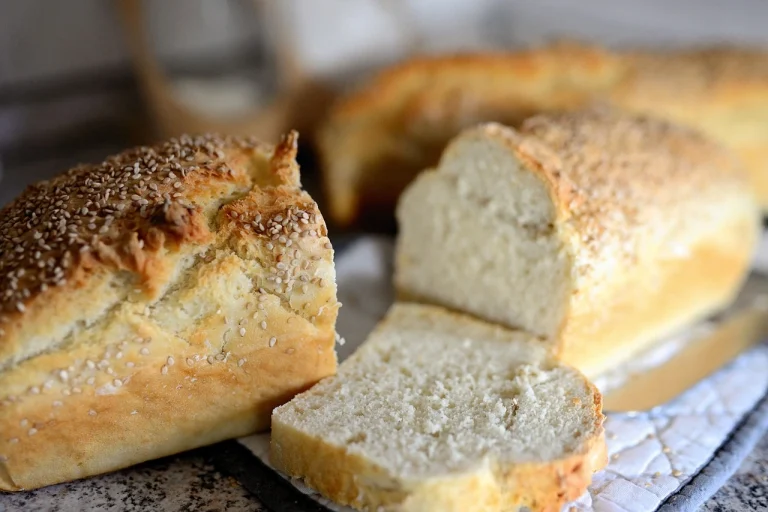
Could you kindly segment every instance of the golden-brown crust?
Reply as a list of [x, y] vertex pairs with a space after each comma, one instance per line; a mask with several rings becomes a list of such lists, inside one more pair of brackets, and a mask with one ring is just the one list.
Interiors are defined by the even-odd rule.
[[364, 212], [370, 214], [369, 202], [380, 205], [374, 214], [391, 217], [395, 199], [417, 172], [435, 164], [445, 143], [462, 129], [480, 122], [494, 121], [515, 127], [531, 114], [578, 109], [596, 103], [607, 103], [634, 112], [645, 113], [692, 126], [724, 142], [745, 158], [758, 197], [762, 205], [768, 205], [768, 188], [762, 186], [767, 175], [768, 145], [768, 108], [765, 99], [768, 92], [768, 52], [735, 48], [713, 48], [667, 52], [637, 52], [613, 53], [592, 47], [567, 42], [513, 53], [420, 58], [391, 68], [334, 107], [318, 138], [333, 220], [349, 227]]
[[[16, 490], [34, 488], [110, 470], [268, 427], [271, 409], [335, 371], [334, 326], [338, 308], [331, 247], [322, 215], [311, 197], [300, 189], [296, 156], [297, 134], [289, 134], [276, 149], [243, 138], [184, 137], [156, 147], [131, 150], [95, 166], [82, 166], [61, 177], [29, 188], [24, 195], [0, 212], [2, 318], [0, 329], [0, 490]], [[58, 236], [59, 225], [73, 236]]]

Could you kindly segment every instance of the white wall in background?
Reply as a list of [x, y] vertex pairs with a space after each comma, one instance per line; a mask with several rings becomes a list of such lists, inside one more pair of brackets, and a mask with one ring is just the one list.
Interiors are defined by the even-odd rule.
[[[251, 38], [256, 27], [242, 13], [245, 7], [271, 3], [282, 21], [275, 34], [279, 40], [291, 39], [300, 63], [313, 72], [324, 74], [390, 60], [404, 54], [417, 45], [421, 51], [432, 52], [500, 45], [532, 43], [556, 36], [567, 36], [615, 44], [727, 41], [768, 45], [768, 1], [760, 0], [145, 0], [153, 42], [163, 57], [237, 47]], [[113, 0], [6, 0], [0, 2], [0, 86], [92, 70], [128, 63]]]
[[[122, 30], [113, 0], [2, 0], [0, 4], [0, 86], [52, 79], [63, 75], [72, 76], [110, 66], [128, 65], [128, 58]], [[152, 43], [163, 57], [238, 46], [249, 38], [249, 27], [243, 24], [237, 2], [226, 0], [145, 0]]]

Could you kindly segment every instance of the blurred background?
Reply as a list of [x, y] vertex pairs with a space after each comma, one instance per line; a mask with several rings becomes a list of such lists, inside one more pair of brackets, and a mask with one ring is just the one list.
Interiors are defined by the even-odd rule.
[[757, 0], [578, 0], [263, 0], [0, 0], [0, 206], [19, 193], [27, 183], [48, 177], [80, 162], [96, 161], [127, 146], [185, 132], [218, 131], [249, 132], [271, 140], [290, 126], [302, 130], [302, 158], [305, 185], [312, 191], [317, 179], [309, 143], [312, 131], [335, 96], [381, 66], [414, 54], [520, 47], [561, 37], [596, 42], [615, 47], [728, 43], [768, 46], [768, 2]]

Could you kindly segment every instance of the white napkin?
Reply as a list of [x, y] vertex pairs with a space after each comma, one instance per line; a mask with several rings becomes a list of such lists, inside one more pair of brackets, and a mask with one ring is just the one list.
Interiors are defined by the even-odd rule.
[[[649, 512], [653, 510], [703, 467], [745, 414], [752, 409], [768, 388], [768, 346], [762, 345], [744, 354], [731, 364], [668, 404], [651, 412], [634, 415], [609, 414], [605, 424], [610, 461], [606, 469], [596, 474], [587, 493], [563, 509], [573, 511]], [[394, 298], [391, 284], [392, 241], [373, 237], [359, 240], [337, 259], [337, 280], [339, 287], [339, 299], [343, 304], [336, 329], [347, 341], [338, 351], [342, 360], [355, 350], [386, 311]], [[268, 465], [269, 433], [240, 439], [242, 443]], [[295, 487], [333, 510], [346, 512], [352, 509], [331, 504], [292, 478]], [[760, 258], [768, 269], [768, 258]], [[763, 253], [768, 256], [765, 242]]]

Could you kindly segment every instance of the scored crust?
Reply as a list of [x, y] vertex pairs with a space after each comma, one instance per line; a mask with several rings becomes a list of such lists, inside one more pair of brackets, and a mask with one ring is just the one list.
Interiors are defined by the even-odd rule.
[[276, 148], [245, 138], [209, 136], [182, 137], [154, 147], [140, 147], [109, 158], [100, 164], [78, 167], [57, 178], [31, 186], [20, 197], [0, 211], [0, 463], [0, 490], [28, 489], [111, 470], [268, 427], [271, 409], [335, 371], [334, 328], [338, 308], [332, 250], [323, 218], [310, 196], [301, 190], [296, 157], [298, 135], [292, 131]]

